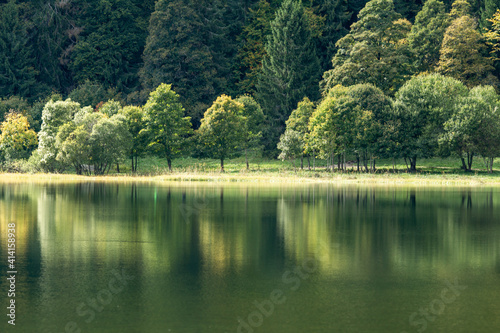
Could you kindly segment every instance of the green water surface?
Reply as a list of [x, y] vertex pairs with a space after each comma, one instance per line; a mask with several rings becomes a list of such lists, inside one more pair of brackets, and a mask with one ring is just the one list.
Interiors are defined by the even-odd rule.
[[[319, 185], [242, 185], [124, 184], [90, 182], [73, 184], [0, 184], [0, 303], [2, 310], [0, 332], [58, 333], [65, 332], [142, 332], [146, 333], [195, 332], [500, 332], [500, 189], [482, 188], [442, 188], [370, 187]], [[16, 223], [16, 326], [8, 325], [8, 229], [8, 223]]]

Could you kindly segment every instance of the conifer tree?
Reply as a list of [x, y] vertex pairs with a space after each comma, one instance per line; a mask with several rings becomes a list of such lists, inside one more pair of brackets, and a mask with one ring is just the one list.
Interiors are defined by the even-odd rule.
[[268, 132], [264, 134], [266, 151], [274, 153], [280, 136], [284, 131], [286, 120], [302, 98], [308, 97], [314, 100], [318, 97], [318, 81], [320, 73], [320, 65], [315, 50], [310, 31], [301, 1], [285, 0], [280, 8], [271, 24], [271, 34], [266, 45], [266, 56], [263, 62], [262, 72], [259, 77], [257, 89], [257, 97], [267, 117], [268, 123]]
[[24, 97], [34, 97], [36, 88], [36, 73], [32, 47], [28, 42], [27, 26], [20, 16], [19, 8], [15, 1], [12, 0], [0, 6], [0, 96], [7, 96], [18, 95]]

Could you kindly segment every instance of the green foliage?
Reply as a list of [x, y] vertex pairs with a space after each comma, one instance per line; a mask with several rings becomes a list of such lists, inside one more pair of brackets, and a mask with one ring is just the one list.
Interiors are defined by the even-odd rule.
[[39, 162], [42, 169], [51, 172], [60, 172], [64, 170], [64, 165], [58, 162], [56, 159], [58, 152], [55, 142], [56, 142], [56, 137], [60, 127], [66, 123], [72, 120], [73, 116], [80, 110], [80, 104], [72, 101], [69, 99], [65, 101], [48, 101], [42, 112], [42, 124], [40, 132], [38, 134], [39, 143], [38, 150], [33, 154], [37, 154], [36, 158]]
[[[444, 132], [439, 139], [439, 143], [461, 158], [465, 170], [470, 171], [472, 167], [473, 157], [478, 151], [478, 147], [481, 146], [490, 134], [482, 131], [486, 129], [485, 122], [494, 111], [498, 104], [498, 96], [493, 87], [489, 86], [479, 86], [472, 89], [467, 97], [459, 99], [455, 111], [452, 115], [444, 124]], [[465, 157], [467, 157], [467, 165], [465, 162]]]
[[459, 17], [465, 16], [469, 16], [473, 13], [471, 12], [472, 8], [471, 3], [467, 0], [455, 0], [452, 5], [452, 10], [451, 8], [450, 16], [454, 19], [461, 18]]
[[325, 158], [333, 157], [334, 153], [345, 153], [347, 149], [352, 148], [356, 134], [356, 129], [354, 124], [361, 112], [361, 108], [348, 93], [348, 88], [337, 86], [332, 89], [315, 110], [309, 122], [308, 151], [313, 151]]
[[95, 81], [86, 80], [69, 93], [68, 98], [85, 106], [90, 106], [94, 108], [100, 103], [112, 99], [119, 99], [119, 95], [114, 88], [110, 88], [106, 89], [102, 84]]
[[242, 33], [237, 37], [241, 44], [237, 54], [239, 81], [237, 84], [240, 90], [246, 93], [252, 93], [256, 92], [256, 87], [258, 80], [258, 76], [262, 67], [262, 63], [263, 59], [266, 54], [265, 45], [267, 39], [271, 32], [271, 27], [270, 23], [273, 19], [276, 8], [271, 5], [267, 0], [259, 0], [249, 11], [248, 23], [243, 28]]
[[30, 128], [27, 118], [22, 114], [14, 112], [9, 112], [0, 126], [0, 157], [2, 156], [7, 160], [24, 159], [28, 158], [31, 152], [37, 143], [36, 133]]
[[410, 64], [406, 37], [411, 28], [411, 23], [403, 19], [394, 9], [393, 0], [372, 0], [360, 11], [358, 21], [352, 25], [350, 33], [337, 42], [338, 51], [333, 59], [333, 69], [324, 73], [322, 85], [324, 94], [337, 84], [348, 86], [360, 83], [371, 83], [378, 87], [391, 96], [401, 86], [412, 71]]
[[0, 122], [2, 122], [5, 118], [8, 113], [12, 110], [20, 113], [27, 114], [30, 107], [29, 103], [23, 98], [18, 96], [11, 96], [9, 97], [4, 99], [0, 99]]
[[65, 165], [74, 165], [77, 174], [82, 174], [83, 172], [90, 173], [90, 169], [83, 166], [91, 164], [91, 152], [90, 133], [84, 125], [77, 126], [74, 122], [68, 122], [60, 127], [57, 135], [55, 144], [58, 151], [57, 160]]
[[462, 16], [455, 19], [447, 29], [445, 34], [440, 52], [439, 66], [436, 70], [444, 75], [451, 76], [465, 83], [470, 87], [482, 84], [498, 84], [498, 79], [494, 78], [491, 73], [494, 69], [492, 61], [488, 56], [485, 42], [480, 33], [476, 30], [477, 24], [475, 20], [469, 16]]
[[409, 46], [415, 60], [415, 65], [417, 72], [432, 72], [437, 66], [439, 59], [439, 54], [446, 29], [450, 25], [451, 21], [446, 11], [445, 5], [440, 0], [427, 0], [422, 9], [417, 15], [413, 26], [408, 36], [408, 40]]
[[301, 1], [285, 0], [280, 8], [271, 24], [271, 34], [266, 45], [266, 56], [263, 62], [262, 72], [259, 77], [257, 97], [262, 106], [268, 121], [268, 130], [265, 134], [267, 151], [271, 152], [275, 150], [280, 134], [284, 132], [285, 122], [299, 101], [306, 96], [316, 100], [318, 96], [317, 80], [320, 74], [320, 68], [319, 61], [316, 55], [309, 25]]
[[164, 84], [160, 84], [155, 91], [152, 92], [148, 101], [144, 107], [147, 117], [147, 128], [152, 140], [150, 145], [155, 152], [166, 157], [171, 170], [171, 160], [181, 153], [186, 142], [186, 137], [191, 131], [191, 126], [190, 117], [184, 117], [185, 111], [180, 101], [180, 96], [171, 89], [171, 85]]
[[33, 49], [32, 45], [28, 43], [28, 34], [26, 22], [22, 18], [16, 1], [10, 0], [8, 3], [0, 5], [0, 96], [13, 96], [15, 95], [27, 98], [33, 98], [37, 93], [36, 77], [38, 73], [35, 68], [35, 63], [33, 57]]
[[100, 82], [107, 88], [116, 86], [120, 92], [136, 88], [138, 83], [137, 76], [138, 66], [143, 48], [143, 41], [146, 37], [146, 33], [140, 19], [140, 8], [136, 6], [132, 0], [95, 0], [88, 3], [84, 2], [82, 5], [84, 12], [81, 22], [84, 27], [82, 33], [78, 35], [77, 42], [72, 51], [69, 66], [77, 83], [83, 83], [87, 80]]
[[484, 7], [482, 7], [480, 11], [481, 15], [480, 24], [479, 24], [482, 29], [485, 30], [491, 29], [492, 25], [492, 22], [490, 21], [493, 17], [496, 12], [500, 9], [500, 2], [499, 4], [497, 0], [484, 0]]
[[89, 140], [91, 147], [91, 160], [94, 167], [94, 173], [97, 175], [103, 175], [112, 165], [121, 161], [126, 157], [130, 149], [132, 140], [130, 132], [128, 131], [126, 118], [122, 114], [117, 114], [109, 118], [105, 116], [93, 126]]
[[141, 80], [145, 89], [150, 91], [163, 82], [170, 82], [181, 97], [181, 101], [197, 127], [203, 113], [218, 94], [227, 89], [231, 69], [225, 56], [226, 46], [230, 41], [224, 41], [224, 33], [221, 29], [221, 19], [222, 11], [220, 1], [204, 2], [206, 1], [158, 0], [150, 20], [149, 31], [144, 52], [144, 66], [141, 71]]
[[312, 1], [316, 6], [316, 12], [319, 17], [324, 18], [324, 22], [318, 38], [318, 54], [323, 72], [331, 68], [332, 63], [331, 60], [337, 51], [336, 42], [348, 33], [348, 29], [346, 28], [351, 17], [352, 13], [348, 11], [348, 0], [320, 0], [318, 1]]
[[293, 161], [295, 167], [295, 159], [303, 155], [304, 147], [304, 137], [298, 132], [292, 129], [287, 128], [284, 134], [280, 135], [280, 140], [277, 147], [281, 152], [278, 158], [282, 160], [289, 159]]
[[114, 115], [119, 113], [122, 109], [122, 108], [121, 104], [117, 101], [113, 100], [110, 100], [100, 106], [98, 110], [98, 111], [110, 117]]
[[143, 108], [136, 106], [127, 106], [122, 109], [121, 113], [126, 117], [128, 129], [132, 137], [132, 144], [131, 149], [129, 153], [132, 163], [132, 173], [137, 171], [138, 158], [143, 156], [150, 141], [147, 129], [147, 125], [146, 114]]
[[309, 120], [312, 115], [314, 111], [314, 103], [310, 101], [310, 99], [304, 96], [304, 99], [299, 102], [297, 108], [293, 110], [290, 116], [286, 122], [286, 128], [293, 130], [299, 133], [303, 139], [308, 132], [308, 128]]
[[261, 106], [256, 102], [254, 98], [248, 95], [244, 95], [237, 98], [235, 101], [241, 103], [243, 107], [241, 115], [245, 118], [244, 125], [241, 131], [242, 138], [241, 147], [245, 150], [245, 154], [247, 169], [249, 169], [248, 156], [248, 151], [260, 148], [260, 140], [262, 137], [262, 126], [264, 122], [264, 115]]
[[444, 124], [452, 115], [455, 111], [457, 100], [467, 95], [468, 91], [466, 87], [458, 80], [437, 74], [423, 75], [415, 77], [406, 83], [396, 94], [396, 102], [395, 106], [396, 114], [400, 121], [400, 125], [397, 130], [398, 136], [396, 140], [400, 150], [400, 156], [410, 160], [410, 170], [415, 172], [417, 158], [431, 157], [437, 152], [438, 144], [438, 137], [444, 132]]
[[198, 130], [198, 134], [201, 142], [204, 146], [204, 150], [214, 157], [221, 161], [221, 171], [224, 172], [224, 159], [229, 157], [234, 154], [241, 145], [242, 137], [240, 132], [247, 119], [242, 115], [244, 111], [244, 105], [228, 96], [223, 95], [218, 97], [211, 107], [205, 113]]

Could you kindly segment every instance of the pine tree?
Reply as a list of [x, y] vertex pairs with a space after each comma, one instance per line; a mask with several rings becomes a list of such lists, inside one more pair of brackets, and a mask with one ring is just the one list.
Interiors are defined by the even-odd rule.
[[131, 0], [96, 0], [89, 2], [85, 0], [82, 4], [82, 15], [80, 19], [83, 29], [71, 54], [71, 61], [69, 66], [77, 83], [82, 83], [86, 80], [91, 80], [101, 82], [107, 87], [115, 86], [121, 91], [127, 92], [136, 88], [138, 82], [137, 77], [138, 65], [141, 61], [141, 57], [146, 33], [137, 22], [141, 11]]
[[240, 46], [237, 53], [236, 58], [238, 68], [236, 70], [239, 79], [238, 86], [241, 93], [255, 93], [259, 74], [262, 67], [262, 63], [263, 59], [266, 54], [265, 43], [271, 32], [271, 27], [270, 23], [274, 17], [276, 8], [269, 2], [265, 0], [261, 0], [249, 9], [247, 22], [243, 28], [241, 34], [236, 38], [240, 41]]
[[24, 21], [21, 17], [18, 5], [12, 0], [0, 6], [0, 97], [18, 95], [23, 97], [32, 98], [36, 96], [36, 73], [32, 47], [28, 42], [27, 28]]
[[267, 117], [268, 123], [268, 132], [263, 135], [268, 139], [265, 143], [267, 152], [275, 153], [277, 143], [285, 128], [285, 122], [299, 101], [305, 96], [315, 100], [318, 96], [317, 82], [320, 74], [320, 67], [318, 58], [316, 54], [310, 31], [301, 1], [285, 0], [280, 8], [271, 24], [271, 34], [266, 45], [266, 55], [258, 82], [258, 90], [257, 97]]
[[232, 48], [227, 40], [228, 30], [224, 25], [223, 15], [224, 9], [220, 1], [158, 0], [151, 18], [148, 36], [143, 56], [144, 66], [141, 71], [141, 79], [143, 86], [147, 91], [151, 91], [162, 83], [172, 84], [174, 89], [181, 97], [182, 102], [197, 128], [204, 112], [212, 103], [220, 92], [229, 90], [232, 80], [231, 65], [228, 58], [232, 52]]
[[337, 53], [337, 48], [335, 45], [337, 41], [348, 33], [348, 29], [346, 27], [351, 15], [348, 11], [347, 6], [348, 0], [320, 0], [313, 3], [317, 3], [317, 14], [325, 19], [324, 20], [322, 32], [318, 39], [318, 56], [320, 57], [321, 65], [323, 72], [331, 68], [332, 66], [332, 57]]

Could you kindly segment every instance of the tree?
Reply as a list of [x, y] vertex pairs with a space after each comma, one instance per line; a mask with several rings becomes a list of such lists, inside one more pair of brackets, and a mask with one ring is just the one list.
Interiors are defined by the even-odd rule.
[[322, 85], [323, 93], [327, 92], [333, 87], [338, 84], [349, 86], [360, 83], [371, 83], [383, 90], [386, 94], [393, 95], [411, 73], [412, 71], [410, 64], [406, 37], [411, 27], [411, 23], [403, 19], [394, 9], [393, 0], [372, 0], [360, 11], [358, 21], [352, 25], [350, 33], [336, 43], [338, 50], [333, 60], [333, 69], [324, 73]]
[[256, 102], [254, 98], [248, 95], [242, 95], [235, 100], [243, 105], [242, 113], [241, 115], [245, 118], [245, 122], [242, 131], [242, 146], [245, 151], [245, 157], [247, 170], [249, 170], [248, 151], [259, 146], [259, 142], [262, 136], [262, 132], [261, 128], [264, 121], [264, 115], [262, 109], [258, 103]]
[[98, 108], [98, 111], [110, 117], [121, 112], [122, 108], [121, 104], [117, 101], [116, 101], [112, 99], [110, 100], [109, 100]]
[[327, 159], [331, 157], [331, 166], [333, 171], [334, 157], [335, 153], [342, 155], [345, 162], [345, 155], [348, 150], [352, 148], [355, 140], [356, 133], [355, 122], [362, 112], [361, 108], [348, 93], [348, 88], [339, 85], [330, 90], [326, 96], [314, 112], [309, 122], [308, 149], [316, 151], [321, 156]]
[[90, 168], [84, 166], [91, 164], [91, 153], [90, 132], [86, 129], [84, 125], [77, 126], [74, 122], [68, 122], [60, 127], [57, 135], [55, 144], [58, 151], [56, 159], [60, 162], [66, 165], [67, 164], [73, 165], [77, 174], [80, 175], [84, 173], [90, 174]]
[[[301, 170], [303, 167], [303, 158], [305, 151], [305, 144], [306, 138], [308, 134], [308, 127], [309, 121], [314, 111], [314, 103], [309, 100], [306, 96], [300, 103], [299, 101], [297, 108], [293, 110], [290, 116], [286, 122], [286, 129], [298, 133], [300, 139], [302, 143], [302, 152], [298, 155], [301, 159]], [[295, 133], [290, 132], [288, 136], [284, 136], [287, 140], [295, 135]], [[282, 141], [280, 138], [280, 142]]]
[[36, 86], [36, 79], [37, 73], [34, 62], [32, 45], [28, 43], [28, 35], [26, 23], [20, 16], [19, 7], [14, 0], [10, 0], [8, 3], [0, 5], [0, 96], [6, 97], [16, 95], [28, 98], [32, 98], [37, 95]]
[[143, 156], [149, 143], [149, 136], [146, 127], [147, 127], [146, 114], [143, 108], [136, 106], [127, 106], [122, 109], [121, 113], [125, 116], [127, 121], [128, 129], [132, 137], [132, 142], [131, 149], [129, 153], [131, 160], [131, 168], [132, 172], [137, 172], [138, 158]]
[[493, 17], [499, 8], [500, 10], [500, 5], [497, 0], [484, 0], [484, 7], [482, 7], [480, 11], [481, 15], [480, 26], [483, 30], [487, 30], [492, 28], [492, 22], [490, 21]]
[[0, 126], [0, 156], [4, 156], [8, 160], [22, 159], [27, 158], [37, 143], [37, 139], [36, 134], [30, 127], [26, 116], [16, 112], [9, 112]]
[[361, 157], [364, 162], [365, 170], [368, 171], [367, 161], [371, 160], [371, 168], [375, 170], [375, 159], [378, 157], [388, 157], [387, 152], [391, 143], [391, 139], [387, 131], [387, 124], [391, 121], [392, 101], [380, 89], [370, 84], [358, 84], [348, 88], [346, 94], [360, 107], [360, 111], [355, 119], [353, 131], [355, 136], [353, 146], [357, 154], [358, 162], [358, 171], [359, 169], [359, 158]]
[[79, 18], [83, 29], [77, 38], [77, 42], [72, 51], [69, 66], [77, 83], [82, 83], [88, 80], [100, 82], [107, 88], [115, 86], [121, 91], [129, 91], [136, 88], [138, 84], [137, 73], [146, 36], [146, 32], [141, 24], [140, 10], [132, 0], [94, 0], [89, 3], [85, 1], [79, 1], [82, 8], [82, 14]]
[[228, 73], [227, 62], [220, 48], [224, 46], [224, 33], [220, 31], [221, 17], [220, 1], [166, 0], [158, 0], [151, 16], [149, 27], [149, 34], [147, 38], [143, 56], [144, 66], [141, 70], [141, 80], [145, 89], [151, 91], [163, 82], [170, 82], [181, 97], [181, 101], [195, 125], [198, 126], [200, 119], [205, 111], [218, 94], [227, 89]]
[[56, 137], [60, 127], [71, 120], [76, 113], [80, 110], [80, 104], [72, 101], [69, 99], [65, 101], [48, 101], [42, 112], [42, 124], [40, 132], [38, 134], [39, 144], [38, 149], [35, 153], [36, 157], [40, 164], [40, 167], [49, 172], [60, 172], [64, 170], [64, 165], [58, 162], [56, 159], [58, 152], [55, 142], [56, 142]]
[[[237, 54], [239, 82], [237, 84], [242, 92], [247, 93], [255, 93], [258, 80], [258, 76], [261, 70], [263, 58], [266, 54], [265, 44], [267, 39], [271, 32], [271, 26], [270, 22], [273, 20], [276, 6], [265, 0], [259, 0], [249, 11], [248, 23], [244, 26], [242, 31], [238, 38], [241, 44]], [[278, 1], [270, 1], [275, 4]]]
[[284, 0], [274, 19], [271, 24], [271, 33], [266, 45], [266, 56], [263, 62], [262, 72], [259, 77], [257, 89], [257, 98], [262, 106], [268, 122], [266, 149], [269, 153], [275, 150], [280, 134], [284, 132], [286, 120], [299, 101], [306, 96], [315, 100], [318, 96], [317, 82], [320, 74], [320, 67], [311, 36], [310, 28], [301, 1]]
[[299, 157], [303, 156], [304, 146], [304, 138], [300, 134], [300, 133], [292, 129], [285, 129], [285, 133], [280, 136], [280, 140], [277, 147], [281, 152], [278, 158], [282, 160], [289, 159], [293, 161], [294, 169], [295, 167], [295, 159]]
[[32, 48], [37, 70], [37, 82], [38, 90], [49, 90], [67, 93], [73, 83], [71, 73], [68, 67], [71, 52], [74, 46], [75, 40], [83, 28], [76, 21], [78, 5], [73, 1], [44, 0], [42, 1], [23, 1], [27, 12], [26, 15], [27, 21], [30, 27], [29, 32], [29, 44]]
[[413, 78], [404, 85], [396, 94], [395, 112], [400, 121], [400, 126], [397, 131], [399, 135], [396, 140], [400, 148], [401, 155], [410, 163], [409, 171], [416, 172], [416, 167], [417, 159], [434, 156], [438, 148], [438, 139], [444, 130], [444, 124], [453, 114], [458, 100], [467, 95], [468, 91], [464, 84], [453, 78], [447, 77], [437, 74], [431, 74], [429, 75], [421, 75]]
[[486, 159], [487, 163], [488, 172], [491, 173], [493, 172], [493, 166], [494, 158], [500, 157], [500, 112], [498, 106], [494, 108], [490, 108], [488, 112], [481, 123], [479, 129], [481, 139], [476, 143], [478, 153]]
[[455, 19], [447, 29], [445, 34], [440, 52], [440, 56], [439, 65], [437, 71], [444, 75], [451, 76], [467, 84], [467, 86], [472, 87], [481, 84], [492, 84], [497, 85], [498, 80], [490, 74], [493, 70], [492, 61], [488, 56], [486, 46], [482, 36], [476, 29], [477, 25], [476, 21], [469, 16], [462, 16]]
[[221, 164], [221, 172], [224, 172], [224, 159], [236, 152], [241, 143], [241, 129], [244, 125], [246, 120], [242, 115], [244, 111], [244, 105], [239, 102], [235, 101], [230, 97], [222, 94], [205, 113], [200, 126], [198, 133], [200, 140], [204, 145], [205, 150], [214, 157], [220, 160]]
[[148, 101], [144, 107], [147, 119], [147, 127], [151, 137], [152, 141], [150, 145], [155, 152], [167, 158], [169, 170], [172, 171], [172, 159], [181, 153], [186, 136], [191, 132], [191, 126], [190, 117], [184, 117], [185, 111], [180, 101], [180, 96], [171, 89], [171, 85], [161, 84], [150, 95]]
[[109, 118], [106, 116], [102, 117], [93, 127], [89, 140], [91, 147], [91, 153], [92, 163], [94, 167], [94, 174], [101, 175], [108, 171], [111, 165], [117, 163], [125, 158], [130, 149], [132, 138], [128, 130], [126, 120], [124, 116], [120, 114], [117, 114]]
[[94, 81], [87, 80], [80, 84], [74, 89], [69, 93], [68, 98], [76, 102], [80, 103], [80, 105], [91, 106], [94, 108], [100, 103], [112, 99], [119, 99], [120, 94], [113, 88], [107, 88], [102, 84]]
[[463, 98], [452, 116], [444, 125], [444, 132], [439, 139], [440, 145], [445, 146], [445, 149], [449, 149], [452, 153], [460, 158], [462, 163], [462, 169], [466, 171], [471, 171], [473, 159], [475, 151], [474, 143], [476, 134], [481, 120], [480, 118], [487, 106], [485, 103], [479, 100], [471, 98]]
[[315, 7], [315, 11], [319, 17], [324, 18], [323, 26], [318, 37], [318, 56], [320, 60], [322, 72], [332, 68], [332, 59], [337, 51], [336, 42], [348, 33], [348, 29], [346, 28], [353, 13], [348, 12], [348, 0], [317, 0], [312, 2]]
[[439, 58], [439, 53], [446, 29], [450, 24], [450, 18], [446, 11], [445, 5], [440, 0], [427, 0], [422, 9], [417, 15], [413, 26], [408, 36], [408, 40], [409, 46], [415, 60], [415, 65], [417, 72], [432, 72], [438, 64]]

